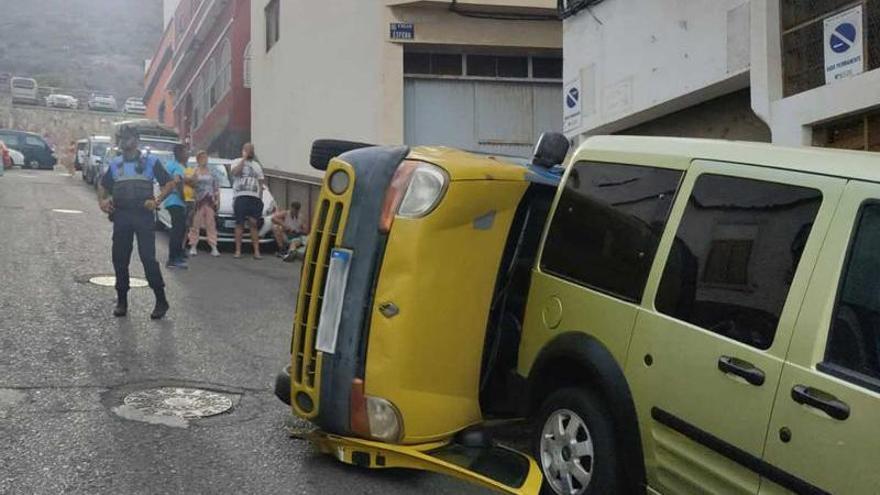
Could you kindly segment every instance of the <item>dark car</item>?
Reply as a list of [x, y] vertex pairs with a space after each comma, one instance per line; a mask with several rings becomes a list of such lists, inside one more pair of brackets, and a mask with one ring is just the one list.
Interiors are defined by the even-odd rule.
[[0, 141], [3, 141], [9, 148], [21, 152], [24, 156], [23, 168], [41, 168], [52, 169], [57, 162], [57, 159], [51, 146], [38, 134], [14, 130], [0, 130]]

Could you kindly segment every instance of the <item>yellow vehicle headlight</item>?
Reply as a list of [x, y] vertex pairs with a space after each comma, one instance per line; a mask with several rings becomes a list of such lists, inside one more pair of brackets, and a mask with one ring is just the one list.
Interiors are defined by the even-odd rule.
[[388, 400], [376, 397], [366, 396], [367, 416], [369, 422], [370, 436], [377, 440], [388, 442], [396, 442], [400, 440], [401, 432], [401, 421], [399, 413], [394, 405]]
[[446, 172], [434, 165], [423, 163], [414, 169], [406, 192], [398, 209], [398, 215], [413, 218], [424, 216], [434, 209], [441, 198], [447, 183]]
[[350, 182], [350, 177], [346, 171], [341, 169], [333, 172], [330, 176], [328, 180], [329, 189], [336, 195], [342, 195], [348, 189]]
[[405, 160], [394, 174], [385, 196], [380, 223], [380, 231], [389, 232], [395, 216], [414, 218], [425, 216], [433, 210], [443, 197], [449, 181], [447, 173], [441, 168], [433, 164], [410, 160]]

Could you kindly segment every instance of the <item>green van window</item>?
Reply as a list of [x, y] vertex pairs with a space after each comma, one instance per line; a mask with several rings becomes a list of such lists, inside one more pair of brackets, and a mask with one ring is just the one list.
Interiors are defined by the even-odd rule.
[[803, 250], [821, 203], [821, 192], [814, 189], [749, 179], [706, 174], [698, 177], [677, 231], [663, 274], [655, 302], [656, 309], [662, 313], [760, 349], [767, 349], [772, 344], [778, 322]]
[[545, 272], [601, 292], [632, 302], [640, 301], [659, 241], [665, 227], [673, 200], [681, 179], [682, 171], [642, 166], [585, 162], [574, 163], [553, 218], [543, 252], [541, 266]]

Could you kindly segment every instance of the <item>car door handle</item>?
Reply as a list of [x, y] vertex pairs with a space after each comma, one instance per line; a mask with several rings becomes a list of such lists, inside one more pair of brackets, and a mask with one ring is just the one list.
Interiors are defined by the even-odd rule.
[[756, 386], [761, 386], [765, 381], [765, 375], [762, 370], [743, 360], [729, 356], [721, 356], [718, 361], [718, 369], [723, 373], [737, 376], [743, 378], [750, 384]]
[[822, 411], [832, 418], [842, 421], [847, 419], [850, 415], [850, 410], [849, 406], [832, 395], [812, 387], [798, 384], [793, 387], [791, 393], [792, 399], [796, 402]]

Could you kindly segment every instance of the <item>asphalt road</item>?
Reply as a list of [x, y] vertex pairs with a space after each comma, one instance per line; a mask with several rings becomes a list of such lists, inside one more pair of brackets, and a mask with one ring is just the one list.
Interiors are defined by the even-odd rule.
[[[172, 308], [166, 319], [155, 323], [147, 318], [153, 302], [150, 289], [131, 289], [128, 318], [112, 318], [115, 290], [86, 283], [88, 276], [113, 273], [109, 255], [111, 225], [98, 210], [93, 190], [79, 179], [56, 171], [12, 171], [0, 178], [0, 482], [0, 494], [113, 493], [371, 494], [424, 493], [450, 494], [485, 493], [474, 487], [442, 476], [406, 471], [369, 471], [346, 466], [316, 452], [305, 442], [288, 437], [289, 410], [271, 392], [274, 376], [287, 357], [299, 265], [283, 263], [273, 257], [233, 259], [228, 250], [218, 259], [204, 254], [192, 259], [189, 271], [163, 271]], [[205, 388], [222, 392], [235, 403], [230, 413], [169, 426], [134, 420], [119, 407], [128, 392], [167, 385]], [[157, 240], [160, 262], [165, 260], [168, 239], [161, 233]], [[144, 274], [136, 255], [132, 261], [132, 276]], [[61, 212], [52, 209], [78, 210], [83, 213]]]

